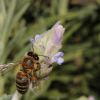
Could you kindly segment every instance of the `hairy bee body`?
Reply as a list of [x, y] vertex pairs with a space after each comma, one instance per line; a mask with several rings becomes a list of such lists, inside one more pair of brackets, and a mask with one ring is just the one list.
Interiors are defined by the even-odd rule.
[[41, 74], [41, 59], [40, 61], [39, 56], [47, 57], [48, 58], [47, 56], [42, 55], [38, 55], [32, 51], [30, 51], [23, 57], [24, 58], [19, 61], [21, 62], [12, 63], [4, 64], [0, 64], [0, 72], [3, 72], [0, 74], [3, 74], [8, 71], [10, 71], [7, 69], [12, 69], [17, 66], [20, 66], [20, 70], [17, 72], [16, 77], [16, 87], [17, 91], [21, 94], [24, 94], [28, 91], [29, 87], [32, 91], [31, 86], [34, 90], [34, 88], [39, 86], [41, 79], [45, 77], [45, 76], [42, 75], [42, 77], [40, 76]]
[[36, 71], [40, 69], [40, 66], [39, 59], [38, 55], [33, 53], [34, 52], [28, 52], [27, 56], [23, 58], [22, 62], [21, 63], [21, 68], [19, 72], [17, 73], [16, 78], [16, 87], [18, 92], [22, 94], [25, 94], [27, 91], [29, 87], [29, 86], [31, 82], [33, 86], [32, 87], [36, 86], [34, 85], [37, 84], [38, 79], [36, 73]]
[[18, 92], [22, 94], [25, 94], [27, 91], [29, 87], [29, 79], [27, 74], [21, 71], [17, 73], [16, 78], [16, 87]]

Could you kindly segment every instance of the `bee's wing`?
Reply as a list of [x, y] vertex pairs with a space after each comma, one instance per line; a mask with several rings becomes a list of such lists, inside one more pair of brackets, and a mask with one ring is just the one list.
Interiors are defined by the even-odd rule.
[[35, 83], [33, 82], [30, 83], [29, 90], [35, 94], [33, 95], [38, 95], [40, 93], [41, 87], [41, 81], [39, 80], [38, 79]]
[[14, 68], [19, 64], [17, 63], [10, 63], [6, 64], [0, 64], [0, 74], [3, 75], [7, 72]]

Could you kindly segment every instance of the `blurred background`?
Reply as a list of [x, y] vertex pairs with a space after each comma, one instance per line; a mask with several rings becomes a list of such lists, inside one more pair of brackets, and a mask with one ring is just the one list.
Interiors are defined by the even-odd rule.
[[[47, 80], [44, 81], [41, 85], [39, 89], [40, 92], [30, 93], [26, 93], [22, 98], [22, 100], [100, 100], [100, 44], [100, 0], [0, 0], [0, 64], [1, 64], [18, 61], [31, 47], [29, 40], [31, 38], [38, 34], [42, 33], [51, 28], [51, 26], [55, 24], [56, 22], [60, 20], [66, 29], [64, 34], [62, 51], [66, 54], [64, 56], [65, 62], [60, 66], [56, 65]], [[12, 96], [16, 89], [15, 84], [15, 80], [16, 70], [11, 70], [11, 71], [2, 76], [0, 76], [0, 100], [10, 100], [11, 96]]]

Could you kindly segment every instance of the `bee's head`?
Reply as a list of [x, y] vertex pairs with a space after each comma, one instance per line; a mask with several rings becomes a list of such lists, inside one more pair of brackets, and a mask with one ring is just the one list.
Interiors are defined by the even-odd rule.
[[39, 60], [39, 58], [37, 54], [32, 52], [33, 51], [29, 51], [27, 54], [27, 55], [32, 57], [36, 60]]
[[39, 58], [37, 54], [35, 53], [34, 52], [33, 57], [35, 60], [39, 60]]
[[33, 53], [34, 52], [30, 51], [26, 54], [29, 56], [33, 57]]

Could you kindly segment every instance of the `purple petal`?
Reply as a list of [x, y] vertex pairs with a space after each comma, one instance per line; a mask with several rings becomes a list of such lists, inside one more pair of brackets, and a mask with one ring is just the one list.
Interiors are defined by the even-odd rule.
[[60, 65], [64, 62], [64, 59], [61, 57], [65, 54], [63, 52], [59, 52], [57, 53], [56, 53], [52, 59], [52, 62], [55, 62]]
[[35, 41], [41, 39], [42, 36], [38, 34], [38, 35], [35, 36]]
[[55, 54], [55, 57], [60, 57], [64, 56], [64, 53], [63, 52], [59, 52]]
[[33, 45], [35, 43], [35, 39], [31, 38], [30, 41]]
[[57, 44], [61, 42], [63, 34], [65, 30], [65, 28], [59, 23], [61, 22], [59, 22], [55, 24], [53, 28], [54, 34], [53, 39], [54, 43], [56, 43]]
[[61, 65], [64, 61], [64, 59], [60, 57], [60, 58], [57, 59], [57, 64]]

